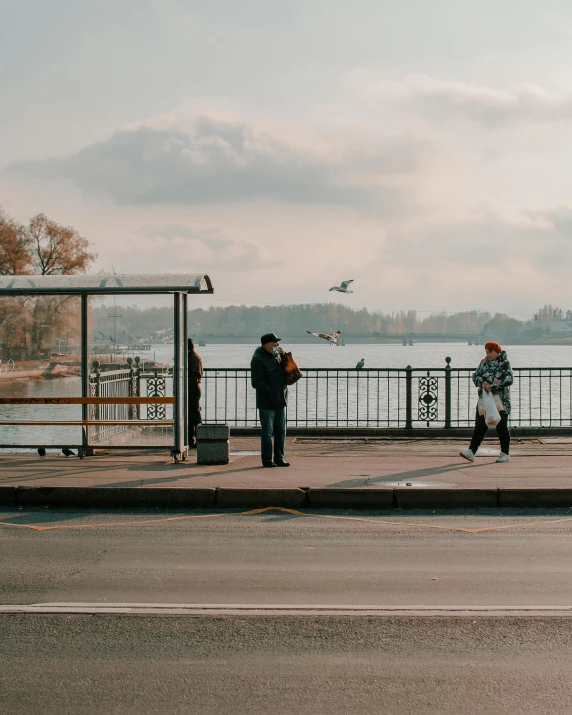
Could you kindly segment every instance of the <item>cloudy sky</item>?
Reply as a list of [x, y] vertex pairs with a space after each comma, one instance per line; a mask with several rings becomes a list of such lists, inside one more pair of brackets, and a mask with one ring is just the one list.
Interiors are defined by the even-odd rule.
[[[95, 0], [0, 0], [0, 206], [21, 222], [41, 211], [60, 222], [73, 225], [94, 244], [98, 269], [120, 272], [206, 272], [215, 284], [214, 304], [342, 301], [354, 307], [428, 311], [478, 309], [524, 317], [546, 302], [571, 309], [572, 221], [572, 6], [568, 0], [398, 0]], [[352, 277], [355, 294], [343, 297], [328, 291], [329, 286]]]

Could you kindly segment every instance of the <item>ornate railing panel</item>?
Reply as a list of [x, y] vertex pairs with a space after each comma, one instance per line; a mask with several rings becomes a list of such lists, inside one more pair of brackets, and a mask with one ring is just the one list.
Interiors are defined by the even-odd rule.
[[428, 427], [430, 422], [435, 422], [438, 418], [438, 410], [439, 382], [438, 377], [432, 376], [428, 370], [427, 375], [419, 378], [419, 393], [418, 420], [426, 422]]
[[[142, 376], [146, 384], [146, 394], [150, 397], [165, 397], [167, 388], [167, 374], [156, 371], [150, 374], [145, 374]], [[166, 405], [162, 404], [149, 404], [147, 407], [147, 420], [158, 420], [166, 418]], [[168, 376], [172, 379], [172, 375]]]

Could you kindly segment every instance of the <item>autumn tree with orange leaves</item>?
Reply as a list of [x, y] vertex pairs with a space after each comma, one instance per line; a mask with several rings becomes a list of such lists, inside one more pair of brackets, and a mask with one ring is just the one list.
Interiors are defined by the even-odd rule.
[[29, 240], [24, 228], [11, 219], [0, 208], [0, 275], [16, 275], [28, 272], [30, 263]]
[[[85, 273], [97, 256], [89, 251], [90, 242], [72, 227], [61, 225], [42, 214], [32, 217], [27, 225], [20, 225], [0, 210], [0, 275], [69, 275]], [[4, 345], [3, 356], [9, 358], [11, 351], [21, 357], [36, 357], [44, 353], [44, 343], [63, 331], [75, 330], [78, 322], [78, 300], [72, 296], [30, 296], [19, 298], [5, 298], [0, 301], [0, 343]]]

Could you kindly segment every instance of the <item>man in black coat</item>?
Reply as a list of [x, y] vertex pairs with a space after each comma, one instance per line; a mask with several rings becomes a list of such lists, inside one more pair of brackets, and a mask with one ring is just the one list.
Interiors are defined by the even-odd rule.
[[[282, 356], [285, 352], [279, 345], [280, 338], [273, 333], [269, 333], [261, 336], [261, 346], [256, 349], [251, 361], [251, 383], [256, 392], [256, 405], [258, 409], [261, 428], [261, 451], [262, 463], [264, 467], [286, 467], [291, 466], [284, 459], [284, 450], [286, 430], [286, 409], [288, 389], [286, 383], [286, 378]], [[271, 441], [274, 436], [274, 447]]]
[[188, 338], [188, 446], [191, 448], [197, 448], [196, 433], [196, 427], [202, 423], [200, 400], [201, 400], [201, 383], [203, 376], [203, 369], [201, 357], [195, 350], [193, 339]]

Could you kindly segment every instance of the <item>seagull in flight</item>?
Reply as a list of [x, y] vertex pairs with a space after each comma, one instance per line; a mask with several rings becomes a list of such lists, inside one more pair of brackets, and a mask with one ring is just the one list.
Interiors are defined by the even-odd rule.
[[349, 284], [353, 283], [353, 279], [351, 279], [341, 282], [340, 286], [333, 286], [328, 290], [331, 291], [335, 291], [348, 294], [354, 292], [348, 289]]
[[307, 333], [319, 338], [329, 341], [329, 345], [339, 345], [340, 330], [336, 331], [329, 334], [321, 333], [316, 333], [306, 330]]
[[356, 364], [356, 370], [361, 370], [364, 366], [365, 362], [363, 358]]

